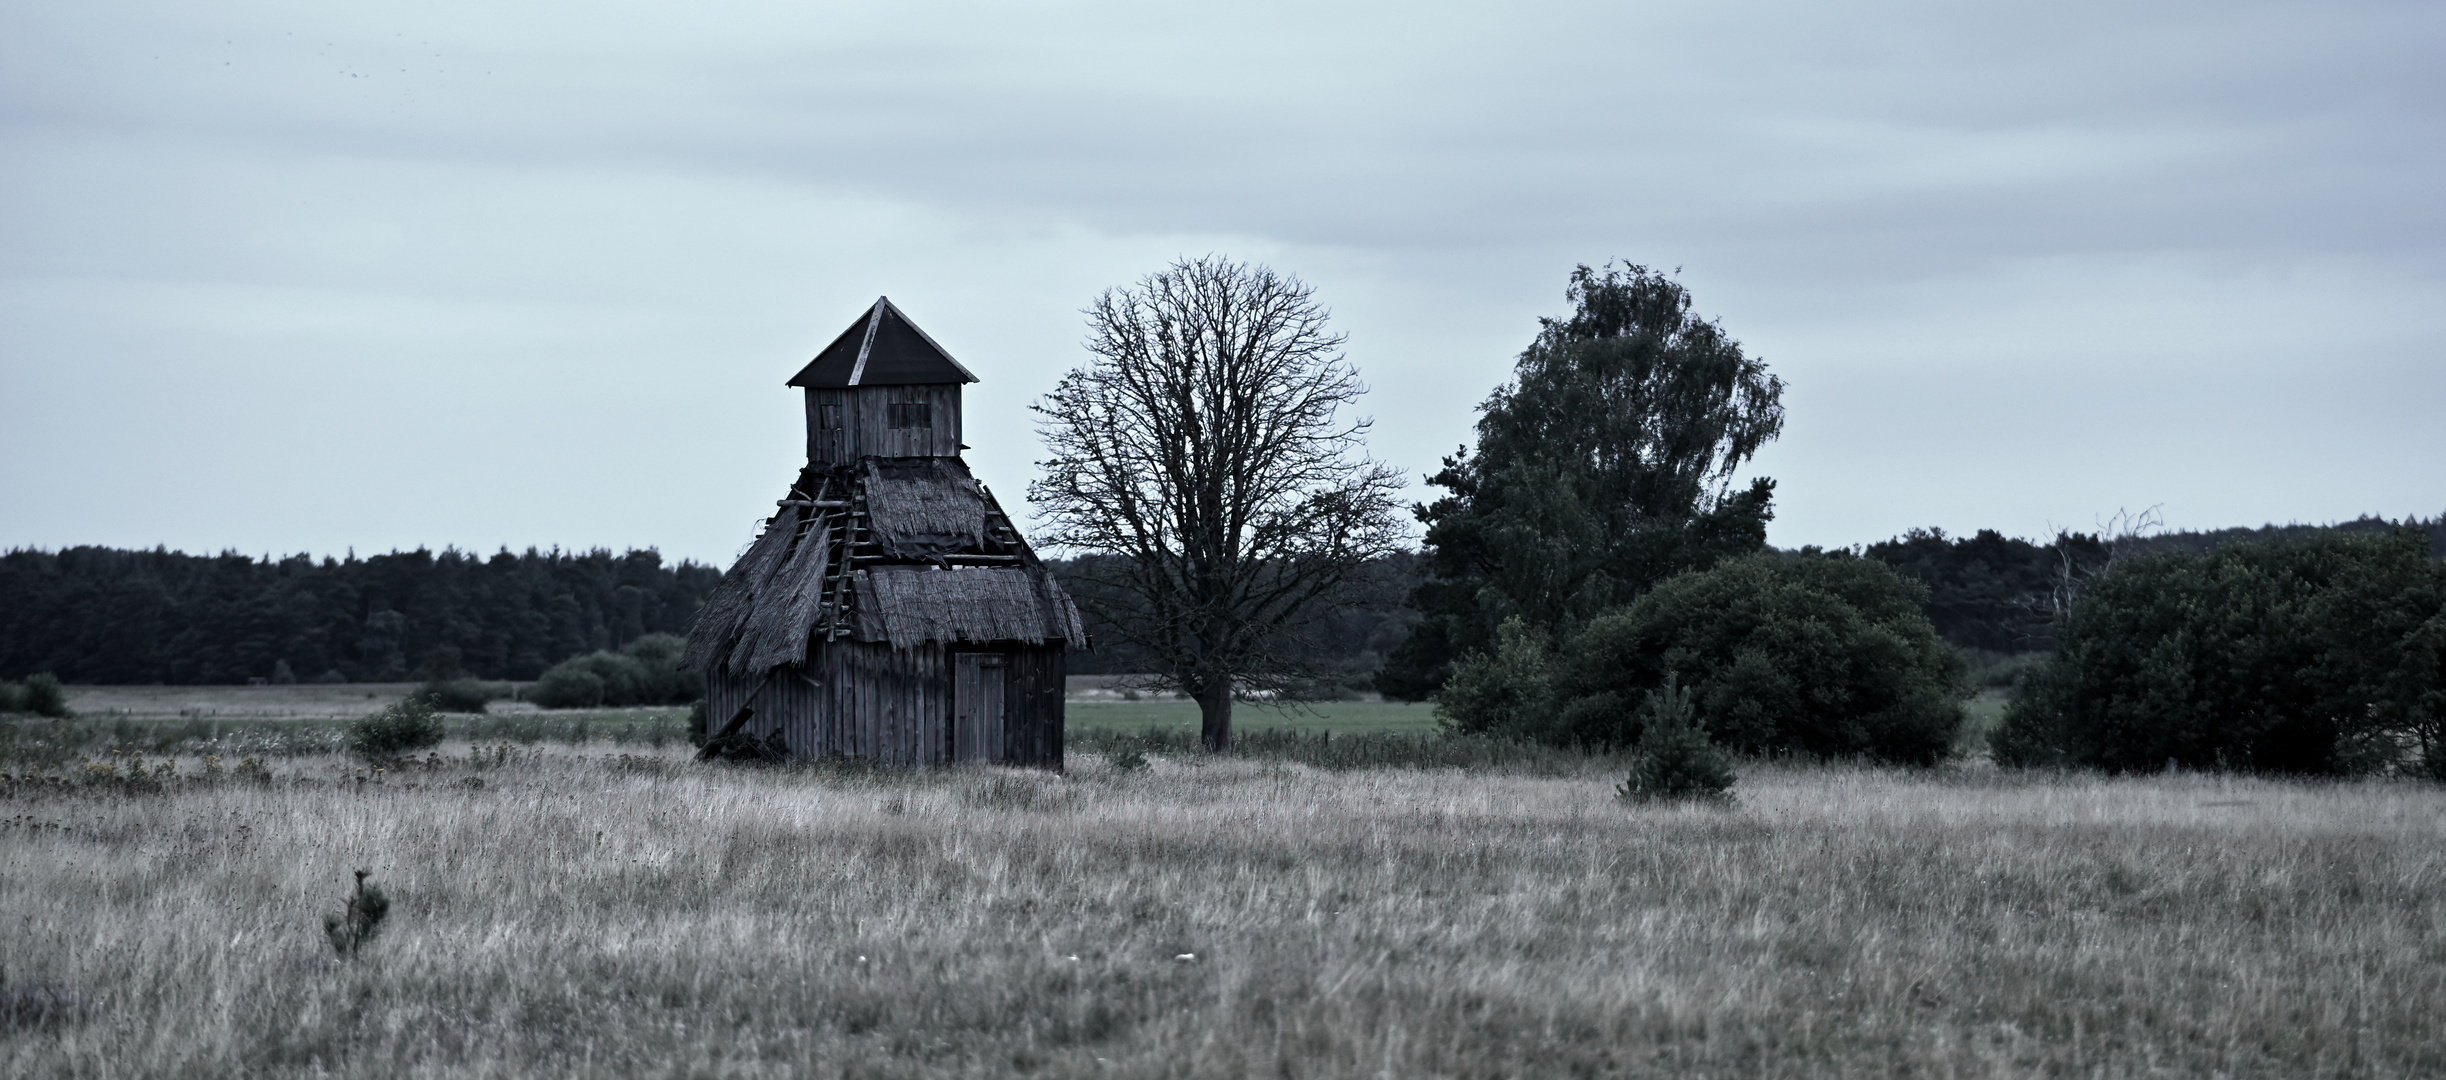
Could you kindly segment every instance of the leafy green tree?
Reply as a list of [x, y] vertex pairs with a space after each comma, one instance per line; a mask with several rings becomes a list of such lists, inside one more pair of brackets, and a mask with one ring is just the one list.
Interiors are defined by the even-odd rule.
[[2446, 707], [2446, 566], [2429, 559], [2427, 536], [2410, 527], [2382, 537], [2325, 533], [2268, 543], [2232, 543], [2203, 554], [2169, 552], [2119, 560], [2091, 580], [2055, 630], [2055, 650], [2018, 685], [1994, 744], [1999, 761], [2010, 764], [2099, 767], [2112, 771], [2151, 771], [2171, 762], [2187, 767], [2312, 774], [2344, 774], [2438, 762]]
[[1942, 529], [1912, 529], [1902, 536], [1868, 545], [1862, 553], [1925, 585], [1931, 594], [1925, 611], [1940, 635], [1959, 647], [1999, 654], [2022, 653], [2047, 647], [2055, 599], [2068, 581], [2078, 581], [2104, 567], [2112, 559], [2114, 544], [2105, 536], [2063, 532], [2047, 545], [2005, 536], [1994, 530], [1981, 530], [1969, 537], [1948, 537]]
[[1446, 729], [1473, 734], [1495, 734], [1552, 741], [1557, 732], [1558, 703], [1555, 697], [1550, 645], [1515, 615], [1498, 625], [1496, 646], [1490, 651], [1470, 653], [1461, 658], [1434, 698], [1438, 720]]
[[1962, 724], [1960, 655], [1937, 636], [1921, 610], [1926, 591], [1881, 563], [1840, 554], [1827, 556], [1751, 555], [1671, 578], [1617, 612], [1598, 617], [1570, 642], [1555, 684], [1561, 707], [1551, 739], [1594, 746], [1636, 744], [1641, 738], [1637, 708], [1670, 682], [1688, 688], [1706, 730], [1717, 744], [1743, 754], [1860, 757], [1898, 764], [1931, 765], [1944, 758]]
[[1600, 612], [1626, 603], [1661, 579], [1763, 547], [1774, 484], [1764, 477], [1736, 490], [1732, 474], [1782, 429], [1781, 383], [1713, 321], [1697, 317], [1682, 285], [1642, 266], [1610, 264], [1601, 271], [1578, 266], [1566, 294], [1577, 308], [1568, 318], [1541, 320], [1543, 330], [1518, 359], [1515, 379], [1483, 403], [1476, 447], [1458, 450], [1428, 482], [1448, 493], [1415, 511], [1426, 527], [1429, 578], [1412, 596], [1423, 618], [1390, 657], [1376, 684], [1390, 696], [1422, 699], [1442, 684], [1458, 656], [1494, 646], [1497, 626], [1511, 616], [1562, 639]]

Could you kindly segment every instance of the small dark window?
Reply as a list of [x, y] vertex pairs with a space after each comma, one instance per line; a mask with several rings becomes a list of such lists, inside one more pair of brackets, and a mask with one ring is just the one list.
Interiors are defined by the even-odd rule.
[[887, 426], [892, 429], [931, 428], [931, 404], [922, 403], [892, 403], [887, 406]]

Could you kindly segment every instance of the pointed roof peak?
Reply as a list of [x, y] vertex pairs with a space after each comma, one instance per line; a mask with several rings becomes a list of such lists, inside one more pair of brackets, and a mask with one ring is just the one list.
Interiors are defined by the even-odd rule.
[[979, 381], [884, 296], [878, 300], [786, 384], [791, 386], [830, 388], [894, 385], [960, 384]]

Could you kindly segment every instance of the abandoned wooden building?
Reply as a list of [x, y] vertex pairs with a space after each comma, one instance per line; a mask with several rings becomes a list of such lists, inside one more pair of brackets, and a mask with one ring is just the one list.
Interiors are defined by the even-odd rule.
[[708, 674], [710, 726], [779, 743], [791, 757], [848, 757], [912, 766], [976, 760], [1060, 769], [1063, 757], [1066, 650], [1087, 644], [1077, 611], [994, 498], [961, 460], [961, 388], [977, 379], [888, 301], [882, 298], [787, 383], [805, 390], [809, 459], [754, 543], [727, 573], [696, 616], [684, 661]]

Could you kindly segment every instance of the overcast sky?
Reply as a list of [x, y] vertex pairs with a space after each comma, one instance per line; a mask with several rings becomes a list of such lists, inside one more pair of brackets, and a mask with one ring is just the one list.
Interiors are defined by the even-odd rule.
[[143, 3], [0, 0], [0, 548], [84, 544], [319, 554], [412, 547], [642, 547], [726, 565], [804, 458], [799, 393], [782, 382], [883, 293], [984, 380], [967, 391], [969, 461], [1015, 511], [1041, 451], [1026, 407], [1082, 358], [1083, 304], [1187, 254], [1260, 261], [1315, 285], [1370, 387], [1373, 456], [1419, 475], [1469, 437], [1476, 408], [1562, 297], [1571, 266], [1621, 258], [1679, 271], [1697, 304], [1789, 383], [1787, 432], [1755, 465], [1779, 481], [1775, 544], [1869, 543], [1918, 525], [2034, 536], [2154, 505], [2177, 528], [2446, 512], [2446, 5], [2431, 3], [1275, 4], [1099, 4]]

